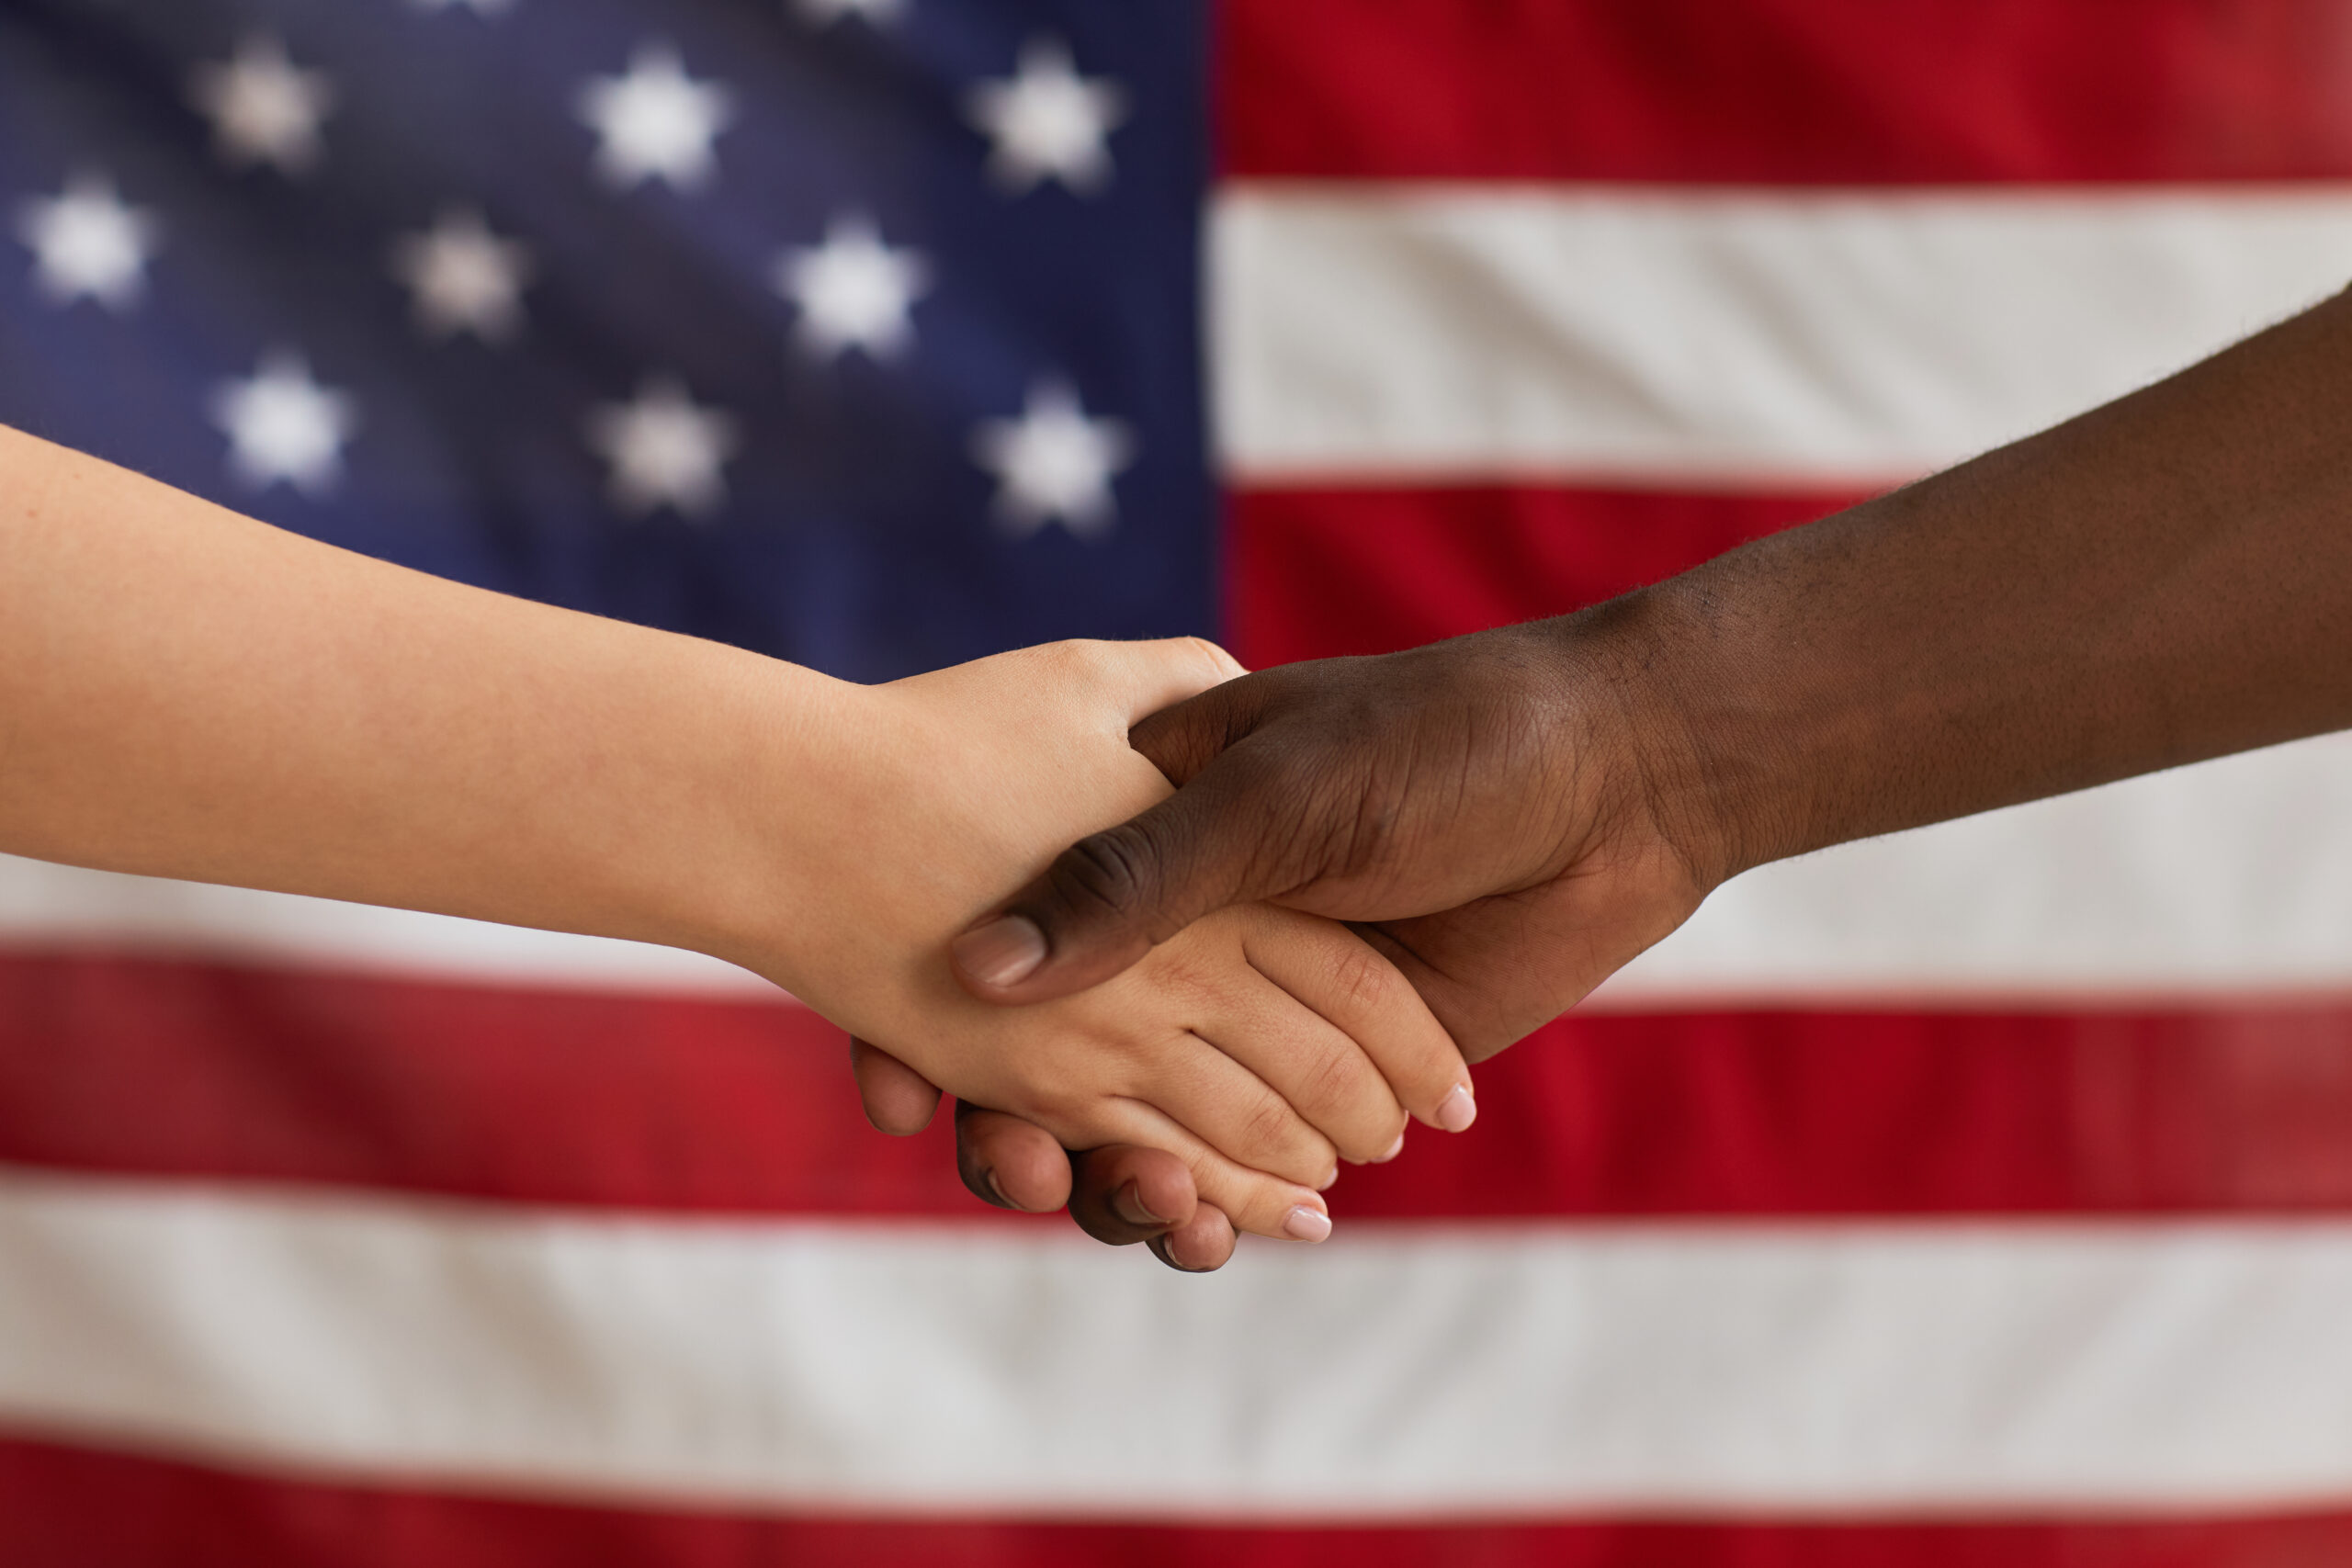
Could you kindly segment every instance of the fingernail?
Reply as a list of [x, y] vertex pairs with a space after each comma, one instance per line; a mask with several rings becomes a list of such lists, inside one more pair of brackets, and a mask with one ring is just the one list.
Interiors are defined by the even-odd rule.
[[1018, 915], [1007, 915], [962, 934], [950, 945], [954, 962], [964, 974], [984, 985], [998, 988], [1012, 987], [1030, 976], [1044, 962], [1048, 953], [1043, 933], [1035, 922]]
[[1283, 1226], [1283, 1234], [1296, 1241], [1312, 1244], [1325, 1241], [1332, 1232], [1332, 1224], [1327, 1214], [1309, 1207], [1298, 1206], [1289, 1212]]
[[1339, 1180], [1340, 1168], [1335, 1164], [1327, 1174], [1327, 1175], [1316, 1187], [1317, 1192], [1327, 1191]]
[[1138, 1182], [1132, 1179], [1120, 1187], [1113, 1196], [1112, 1207], [1118, 1215], [1129, 1224], [1143, 1226], [1162, 1226], [1170, 1222], [1153, 1213], [1141, 1201]]
[[1147, 1239], [1146, 1246], [1164, 1265], [1176, 1271], [1190, 1273], [1214, 1272], [1214, 1269], [1201, 1269], [1184, 1264], [1176, 1258], [1170, 1247], [1168, 1233]]
[[1460, 1133], [1468, 1129], [1476, 1122], [1477, 1111], [1475, 1100], [1465, 1088], [1456, 1085], [1437, 1107], [1433, 1119], [1438, 1127], [1450, 1133]]
[[984, 1172], [984, 1180], [989, 1190], [1002, 1206], [1016, 1212], [1028, 1212], [1010, 1199], [1000, 1185], [993, 1168]]
[[1401, 1153], [1405, 1144], [1405, 1134], [1400, 1131], [1395, 1141], [1385, 1153], [1374, 1158], [1370, 1163], [1381, 1164], [1392, 1161]]

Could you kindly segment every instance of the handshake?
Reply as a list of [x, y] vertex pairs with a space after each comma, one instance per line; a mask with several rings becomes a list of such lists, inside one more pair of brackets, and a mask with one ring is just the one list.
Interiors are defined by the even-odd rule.
[[1075, 1207], [1104, 1236], [1155, 1236], [1171, 1262], [1215, 1267], [1238, 1230], [1313, 1243], [1331, 1232], [1323, 1197], [1343, 1164], [1393, 1158], [1410, 1119], [1459, 1133], [1476, 1116], [1468, 1066], [1555, 1015], [1686, 916], [1725, 865], [1682, 829], [1712, 818], [1690, 795], [1686, 727], [1645, 723], [1624, 697], [1649, 629], [1627, 604], [1381, 658], [1324, 661], [1251, 674], [1201, 640], [1046, 645], [871, 687], [737, 649], [484, 592], [322, 545], [27, 434], [0, 434], [0, 852], [142, 874], [218, 882], [685, 947], [731, 960], [775, 982], [851, 1032], [871, 1119], [889, 1131], [919, 1129], [944, 1090], [961, 1101], [967, 1181], [995, 1201], [1053, 1208], [1070, 1190], [1066, 1149], [1088, 1150]]
[[1586, 611], [1380, 657], [1321, 660], [1247, 674], [1204, 642], [1052, 644], [871, 688], [726, 647], [462, 587], [279, 531], [79, 454], [0, 429], [0, 852], [660, 942], [716, 953], [770, 977], [848, 1029], [869, 1117], [910, 1133], [954, 1093], [966, 1182], [994, 1201], [1072, 1212], [1104, 1240], [1148, 1239], [1176, 1267], [1216, 1268], [1238, 1230], [1315, 1242], [1340, 1163], [1393, 1157], [1410, 1118], [1458, 1133], [1476, 1116], [1468, 1068], [1568, 1008], [1740, 870], [1806, 851], [2351, 725], [2352, 296], [2341, 295], [2183, 373], [2039, 435]]
[[1677, 828], [1693, 824], [1677, 727], [1645, 726], [1623, 699], [1634, 623], [1623, 605], [1383, 658], [1321, 661], [1250, 675], [1201, 640], [1046, 645], [870, 687], [732, 648], [480, 591], [299, 537], [66, 448], [0, 431], [0, 852], [669, 944], [717, 954], [770, 978], [851, 1032], [871, 1119], [888, 1131], [916, 1131], [945, 1091], [960, 1100], [967, 1180], [987, 1198], [1022, 1207], [1057, 1207], [1070, 1190], [1065, 1149], [1088, 1150], [1075, 1208], [1100, 1235], [1156, 1238], [1171, 1262], [1215, 1267], [1238, 1230], [1313, 1243], [1331, 1232], [1323, 1197], [1343, 1164], [1396, 1156], [1408, 1119], [1459, 1133], [1476, 1116], [1468, 1066], [1555, 1015], [1686, 916], [1722, 867]]
[[1215, 1268], [1230, 1250], [1233, 1230], [1315, 1243], [1332, 1228], [1321, 1197], [1346, 1163], [1385, 1162], [1401, 1150], [1408, 1119], [1459, 1134], [1476, 1115], [1467, 1063], [1491, 1055], [1561, 1011], [1698, 906], [1711, 858], [1675, 835], [1678, 769], [1615, 698], [1587, 622], [1571, 616], [1380, 658], [1325, 660], [1246, 675], [1220, 650], [1198, 640], [1035, 648], [861, 692], [866, 775], [829, 792], [843, 814], [823, 835], [832, 886], [863, 888], [821, 950], [774, 976], [857, 1035], [853, 1057], [870, 1118], [886, 1132], [920, 1131], [944, 1089], [957, 1096], [965, 1179], [978, 1196], [1012, 1208], [1060, 1207], [1105, 1241], [1148, 1240], [1175, 1267]]
[[1743, 869], [1807, 851], [2352, 725], [2352, 295], [2341, 294], [2168, 379], [1917, 484], [1765, 539], [1592, 610], [1376, 658], [1329, 660], [1240, 676], [1199, 644], [1035, 649], [885, 690], [972, 742], [955, 758], [966, 808], [928, 817], [939, 873], [920, 966], [933, 1006], [852, 1022], [868, 1116], [888, 1131], [922, 1126], [941, 1088], [957, 1094], [964, 1179], [985, 1197], [1029, 1209], [1061, 1203], [1103, 1240], [1148, 1239], [1177, 1268], [1217, 1267], [1238, 1229], [1314, 1241], [1329, 1230], [1318, 1198], [1338, 1164], [1394, 1155], [1408, 1115], [1458, 1132], [1473, 1109], [1466, 1068], [1566, 1010]]

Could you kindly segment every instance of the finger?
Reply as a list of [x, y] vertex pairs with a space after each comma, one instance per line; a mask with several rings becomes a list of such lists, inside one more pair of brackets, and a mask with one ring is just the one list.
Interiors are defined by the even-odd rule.
[[942, 1091], [897, 1058], [865, 1041], [853, 1037], [850, 1042], [852, 1071], [869, 1122], [877, 1130], [894, 1136], [907, 1136], [922, 1132], [929, 1123], [940, 1100]]
[[1264, 754], [1243, 747], [1224, 751], [1176, 793], [1129, 821], [1081, 840], [987, 919], [956, 939], [952, 950], [956, 969], [967, 988], [984, 1001], [1023, 1004], [1080, 991], [1117, 974], [1196, 919], [1227, 905], [1280, 896], [1306, 881], [1329, 835], [1310, 830], [1310, 807], [1295, 787], [1286, 789]]
[[[1249, 974], [1249, 983], [1218, 998], [1216, 1015], [1195, 1031], [1244, 1067], [1351, 1163], [1369, 1163], [1393, 1153], [1403, 1134], [1407, 1114], [1377, 1065], [1360, 1044], [1260, 970]], [[1291, 950], [1283, 955], [1295, 970], [1312, 971], [1318, 962], [1297, 955], [1297, 932], [1266, 931], [1260, 945], [1271, 950]], [[1262, 1163], [1163, 1101], [1163, 1106], [1216, 1145], [1249, 1164]], [[1301, 927], [1320, 923], [1352, 942], [1344, 928], [1293, 915]], [[1365, 954], [1385, 968], [1385, 961], [1363, 948]]]
[[[1383, 953], [1346, 927], [1291, 910], [1261, 906], [1250, 911], [1243, 931], [1244, 953], [1252, 967], [1351, 1043], [1381, 1077], [1395, 1100], [1424, 1123], [1449, 1132], [1465, 1131], [1476, 1118], [1475, 1087], [1462, 1051], [1411, 982]], [[1345, 1140], [1270, 1066], [1252, 1055], [1243, 1059], [1355, 1159], [1372, 1161], [1392, 1157], [1401, 1145], [1403, 1127], [1394, 1126], [1389, 1143], [1367, 1155]]]
[[1312, 1204], [1294, 1201], [1293, 1197], [1270, 1186], [1262, 1175], [1227, 1161], [1212, 1150], [1193, 1170], [1201, 1211], [1214, 1211], [1227, 1216], [1229, 1229], [1284, 1242], [1319, 1244], [1333, 1233], [1329, 1211], [1318, 1196]]
[[1228, 1261], [1236, 1247], [1237, 1235], [1230, 1220], [1215, 1205], [1197, 1202], [1191, 1221], [1150, 1240], [1148, 1245], [1161, 1262], [1180, 1271], [1196, 1273], [1214, 1271]]
[[990, 1204], [1023, 1212], [1049, 1213], [1061, 1207], [1070, 1195], [1070, 1161], [1059, 1144], [1043, 1129], [1021, 1118], [958, 1102], [956, 1111], [958, 1171], [968, 1190]]
[[[1165, 1114], [1193, 1136], [1238, 1165], [1318, 1190], [1337, 1177], [1339, 1148], [1283, 1096], [1218, 1043], [1195, 1032], [1182, 1036], [1150, 1059], [1149, 1068], [1130, 1089], [1134, 1099]], [[1306, 1033], [1312, 1028], [1329, 1030], [1271, 986], [1255, 987], [1264, 1002], [1277, 1004], [1291, 1015], [1280, 1023], [1255, 1023], [1261, 1031]], [[1235, 997], [1225, 1003], [1229, 1017], [1247, 1017], [1251, 1010]], [[1363, 1061], [1362, 1077], [1377, 1085], [1377, 1075]], [[1158, 1139], [1127, 1140], [1167, 1146]]]
[[1114, 1135], [1119, 1141], [1169, 1150], [1187, 1166], [1200, 1201], [1224, 1213], [1237, 1230], [1281, 1240], [1314, 1242], [1329, 1237], [1331, 1226], [1327, 1206], [1316, 1190], [1240, 1164], [1211, 1146], [1163, 1111], [1139, 1100], [1120, 1101], [1111, 1117], [1118, 1123]]
[[1201, 773], [1219, 753], [1253, 732], [1267, 720], [1279, 701], [1284, 683], [1278, 671], [1244, 679], [1238, 677], [1213, 689], [1148, 712], [1130, 725], [1129, 744], [1155, 764], [1171, 783], [1181, 786]]
[[1130, 1145], [1115, 1145], [1070, 1155], [1070, 1216], [1093, 1239], [1116, 1247], [1154, 1238], [1193, 1220], [1197, 1205], [1191, 1171], [1181, 1158], [1164, 1150]]

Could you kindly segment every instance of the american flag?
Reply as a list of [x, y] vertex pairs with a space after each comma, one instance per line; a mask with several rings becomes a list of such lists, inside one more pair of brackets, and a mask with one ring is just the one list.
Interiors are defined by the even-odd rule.
[[[35, 1565], [1052, 1563], [2238, 1565], [2352, 1561], [2352, 746], [2322, 739], [1809, 858], [1744, 877], [1576, 1015], [1482, 1069], [1479, 1128], [1344, 1177], [1326, 1247], [1249, 1247], [1224, 1274], [1190, 1280], [964, 1195], [941, 1128], [902, 1144], [864, 1127], [834, 1030], [744, 974], [664, 950], [0, 859], [0, 1562]], [[0, 0], [0, 418], [310, 535], [481, 585], [713, 637], [872, 681], [1054, 637], [1216, 633], [1250, 663], [1395, 647], [1591, 602], [2092, 405], [2317, 299], [2352, 276], [2352, 6], [2330, 0]]]

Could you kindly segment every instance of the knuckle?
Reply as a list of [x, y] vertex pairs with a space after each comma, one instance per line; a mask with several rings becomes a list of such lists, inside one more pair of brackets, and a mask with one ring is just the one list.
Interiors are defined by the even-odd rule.
[[1350, 1010], [1351, 1017], [1376, 1016], [1395, 996], [1395, 986], [1401, 982], [1401, 976], [1383, 955], [1361, 940], [1351, 937], [1333, 953], [1329, 980], [1341, 1003]]
[[1185, 1009], [1195, 1011], [1216, 1006], [1231, 993], [1234, 979], [1230, 966], [1203, 942], [1192, 939], [1195, 929], [1153, 947], [1148, 960], [1150, 984], [1156, 993], [1177, 1000]]
[[1042, 673], [1048, 678], [1068, 678], [1090, 675], [1103, 662], [1103, 643], [1091, 639], [1064, 639], [1036, 646], [1027, 650], [1029, 657], [1044, 667]]
[[1252, 1150], [1272, 1150], [1288, 1145], [1294, 1131], [1294, 1114], [1287, 1104], [1270, 1093], [1260, 1095], [1243, 1113], [1238, 1132], [1245, 1142]]
[[1316, 1053], [1306, 1066], [1301, 1087], [1302, 1099], [1314, 1107], [1332, 1113], [1354, 1109], [1367, 1101], [1388, 1098], [1381, 1091], [1384, 1082], [1362, 1053], [1336, 1044]]
[[1273, 863], [1278, 879], [1287, 887], [1304, 886], [1324, 879], [1350, 876], [1381, 862], [1395, 836], [1398, 816], [1389, 794], [1350, 746], [1290, 740], [1279, 745], [1238, 746], [1232, 753], [1225, 784], [1236, 809], [1245, 809], [1265, 826], [1258, 837], [1261, 853]]
[[1075, 844], [1056, 861], [1049, 874], [1050, 886], [1066, 906], [1079, 912], [1124, 919], [1145, 908], [1161, 883], [1159, 855], [1150, 840], [1130, 823], [1095, 833]]
[[1286, 1101], [1269, 1092], [1244, 1114], [1239, 1132], [1251, 1149], [1263, 1151], [1267, 1158], [1317, 1176], [1333, 1152], [1321, 1137], [1304, 1123]]
[[1241, 674], [1244, 671], [1238, 660], [1220, 645], [1205, 637], [1192, 636], [1181, 639], [1200, 659], [1216, 679], [1221, 682]]

